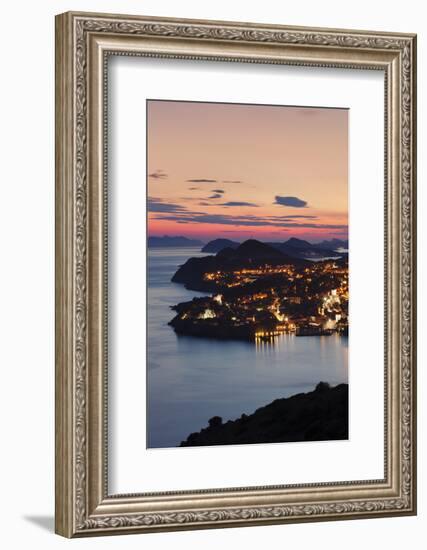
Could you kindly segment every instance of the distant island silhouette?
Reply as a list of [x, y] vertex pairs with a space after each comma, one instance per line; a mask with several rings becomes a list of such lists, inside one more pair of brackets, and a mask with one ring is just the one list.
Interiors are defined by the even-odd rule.
[[[323, 257], [331, 257], [345, 254], [341, 251], [348, 249], [348, 241], [337, 239], [327, 240], [317, 243], [311, 243], [302, 239], [292, 237], [283, 242], [266, 242], [265, 244], [277, 249], [284, 253], [294, 257], [306, 259], [317, 259]], [[230, 248], [235, 249], [239, 247], [241, 243], [227, 239], [219, 238], [209, 242], [202, 248], [201, 252], [217, 253], [226, 248]]]
[[166, 235], [161, 237], [159, 236], [149, 236], [147, 240], [148, 248], [166, 248], [189, 247], [201, 247], [205, 245], [202, 241], [195, 239], [190, 239], [186, 237], [182, 236], [170, 236]]
[[[285, 241], [269, 242], [263, 243], [293, 257], [305, 259], [316, 259], [324, 257], [333, 257], [338, 255], [343, 256], [348, 248], [348, 241], [339, 239], [324, 240], [318, 243], [311, 243], [306, 240], [292, 237]], [[173, 236], [166, 235], [162, 236], [149, 236], [147, 240], [148, 248], [174, 248], [185, 247], [200, 248], [202, 252], [217, 254], [226, 248], [236, 249], [243, 243], [224, 238], [217, 238], [212, 240], [205, 244], [202, 240], [190, 238], [182, 236]]]
[[230, 248], [234, 249], [238, 247], [241, 243], [227, 239], [223, 238], [219, 238], [213, 240], [209, 242], [203, 247], [201, 251], [211, 253], [216, 253], [220, 252], [223, 248]]

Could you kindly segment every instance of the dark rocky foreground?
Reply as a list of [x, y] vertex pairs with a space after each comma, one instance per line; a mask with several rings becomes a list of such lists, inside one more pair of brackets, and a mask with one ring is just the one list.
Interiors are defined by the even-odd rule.
[[221, 418], [217, 416], [209, 419], [209, 426], [198, 432], [193, 433], [179, 446], [204, 446], [238, 444], [290, 442], [305, 441], [343, 440], [348, 439], [348, 384], [341, 384], [335, 387], [330, 387], [326, 382], [320, 382], [312, 392], [297, 394], [288, 398], [278, 399], [264, 407], [258, 409], [251, 415], [242, 414], [239, 419], [223, 423]]

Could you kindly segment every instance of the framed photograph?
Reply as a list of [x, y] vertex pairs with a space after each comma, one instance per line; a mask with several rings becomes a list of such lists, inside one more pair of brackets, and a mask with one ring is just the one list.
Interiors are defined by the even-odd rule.
[[68, 537], [406, 515], [416, 514], [415, 317], [416, 36], [408, 34], [307, 28], [68, 12], [56, 17], [56, 533]]

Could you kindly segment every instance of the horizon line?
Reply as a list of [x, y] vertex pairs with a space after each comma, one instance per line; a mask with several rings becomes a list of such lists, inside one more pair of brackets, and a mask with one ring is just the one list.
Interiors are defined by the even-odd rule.
[[[244, 238], [238, 237], [234, 238], [224, 237], [217, 236], [209, 239], [209, 241], [218, 240], [228, 240], [238, 242], [244, 242], [248, 240], [256, 240], [260, 242], [276, 242], [276, 238], [268, 239], [268, 240], [257, 238], [254, 236]], [[181, 238], [191, 240], [207, 241], [205, 237], [180, 235], [176, 235], [162, 234], [163, 235], [149, 234], [147, 232], [147, 238]], [[291, 239], [304, 240], [310, 243], [310, 238], [302, 238], [298, 236], [290, 235], [283, 239], [277, 239], [277, 242], [287, 241]], [[323, 236], [318, 238], [325, 241], [332, 240], [343, 240], [341, 241], [349, 240], [349, 236], [348, 235], [341, 237], [329, 237]]]

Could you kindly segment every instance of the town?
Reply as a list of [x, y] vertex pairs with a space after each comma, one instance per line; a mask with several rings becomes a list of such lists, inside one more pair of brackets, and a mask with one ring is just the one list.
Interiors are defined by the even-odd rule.
[[207, 272], [203, 274], [203, 279], [213, 291], [212, 296], [196, 298], [172, 307], [176, 314], [170, 324], [178, 334], [225, 339], [241, 339], [253, 341], [270, 341], [285, 333], [293, 333], [297, 336], [318, 336], [335, 334], [348, 335], [348, 259], [341, 258], [336, 260], [326, 260], [315, 262], [306, 262], [303, 266], [293, 263], [279, 264], [265, 263], [251, 267], [243, 267], [239, 269], [226, 269]]

